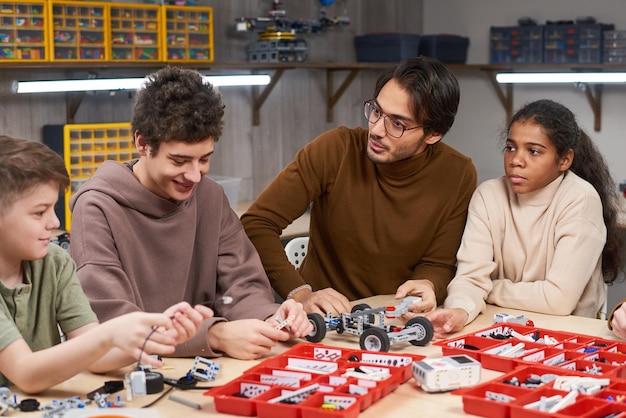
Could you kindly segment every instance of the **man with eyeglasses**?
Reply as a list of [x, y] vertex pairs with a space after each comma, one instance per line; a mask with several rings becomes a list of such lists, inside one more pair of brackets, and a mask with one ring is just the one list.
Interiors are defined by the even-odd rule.
[[[369, 129], [340, 127], [324, 133], [299, 151], [292, 162], [268, 185], [241, 219], [245, 229], [260, 255], [272, 286], [280, 296], [300, 301], [307, 312], [334, 313], [351, 312], [349, 301], [378, 294], [394, 294], [399, 299], [409, 295], [422, 297], [422, 301], [411, 306], [404, 319], [430, 312], [445, 299], [447, 285], [454, 275], [457, 251], [465, 224], [469, 200], [476, 187], [476, 169], [470, 159], [441, 141], [454, 122], [460, 95], [458, 83], [454, 75], [445, 65], [433, 58], [417, 57], [405, 60], [393, 69], [380, 76], [376, 84], [374, 98], [365, 102], [363, 110]], [[310, 207], [310, 237], [307, 254], [298, 271], [289, 263], [280, 240], [280, 232]]]

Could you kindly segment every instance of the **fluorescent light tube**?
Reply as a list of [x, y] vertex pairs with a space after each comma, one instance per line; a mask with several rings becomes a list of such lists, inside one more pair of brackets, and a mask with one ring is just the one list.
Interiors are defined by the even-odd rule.
[[[117, 78], [113, 79], [93, 79], [71, 80], [33, 81], [20, 81], [14, 82], [13, 90], [17, 93], [38, 93], [61, 92], [96, 91], [137, 90], [147, 81], [147, 78]], [[204, 76], [205, 81], [209, 82], [213, 85], [218, 87], [231, 86], [268, 85], [271, 79], [269, 75], [221, 75], [217, 76]]]
[[567, 73], [496, 73], [496, 79], [498, 83], [603, 83], [626, 83], [626, 72], [569, 72]]
[[271, 80], [270, 76], [266, 74], [252, 75], [231, 75], [209, 76], [204, 76], [204, 78], [214, 86], [220, 87], [221, 86], [240, 86], [263, 85], [268, 85]]

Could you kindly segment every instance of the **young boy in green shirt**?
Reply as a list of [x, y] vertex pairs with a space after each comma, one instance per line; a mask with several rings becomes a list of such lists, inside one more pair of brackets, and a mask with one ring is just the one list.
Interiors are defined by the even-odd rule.
[[[0, 136], [0, 385], [12, 383], [27, 393], [37, 393], [57, 384], [86, 369], [99, 373], [110, 371], [139, 360], [158, 367], [161, 362], [148, 354], [168, 354], [173, 352], [177, 344], [185, 341], [195, 334], [202, 321], [212, 316], [211, 309], [199, 305], [192, 308], [186, 301], [172, 306], [162, 313], [130, 313], [100, 324], [81, 288], [75, 273], [75, 264], [66, 251], [50, 242], [53, 230], [59, 227], [59, 221], [53, 209], [60, 192], [68, 186], [69, 178], [62, 158], [46, 146], [37, 142]], [[59, 328], [68, 339], [62, 344]]]

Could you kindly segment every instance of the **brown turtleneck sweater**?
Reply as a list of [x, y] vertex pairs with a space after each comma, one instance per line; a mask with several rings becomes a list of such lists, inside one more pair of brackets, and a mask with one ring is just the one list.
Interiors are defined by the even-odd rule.
[[[456, 257], [466, 219], [468, 203], [475, 188], [477, 179], [475, 167], [470, 159], [444, 143], [430, 144], [423, 153], [402, 161], [385, 164], [374, 164], [367, 156], [368, 131], [360, 128], [339, 127], [323, 134], [299, 151], [294, 160], [265, 189], [241, 219], [247, 234], [257, 248], [274, 289], [284, 297], [293, 289], [305, 283], [311, 284], [315, 291], [330, 286], [352, 300], [374, 295], [395, 293], [398, 286], [408, 279], [428, 279], [434, 284], [438, 303], [442, 303], [446, 295], [446, 288], [455, 271]], [[293, 268], [286, 257], [279, 237], [282, 230], [306, 211], [311, 203], [310, 239], [308, 252], [299, 272]]]

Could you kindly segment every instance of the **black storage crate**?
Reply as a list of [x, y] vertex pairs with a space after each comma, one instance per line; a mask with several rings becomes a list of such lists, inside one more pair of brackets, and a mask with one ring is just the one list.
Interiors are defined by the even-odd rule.
[[586, 63], [602, 63], [602, 54], [603, 32], [614, 28], [613, 24], [547, 24], [544, 29], [544, 63], [553, 64]]
[[355, 36], [354, 41], [357, 59], [358, 62], [397, 62], [409, 57], [413, 57], [418, 55], [420, 40], [420, 35], [414, 34], [392, 33], [381, 33], [377, 34], [371, 34]]
[[543, 62], [543, 39], [544, 27], [537, 25], [535, 26], [503, 26], [490, 28], [490, 64], [534, 64]]
[[445, 63], [455, 63], [462, 64], [466, 62], [467, 58], [467, 53], [469, 45], [469, 38], [457, 35], [439, 34], [437, 35], [422, 35], [420, 41], [419, 54], [425, 56], [436, 58]]

